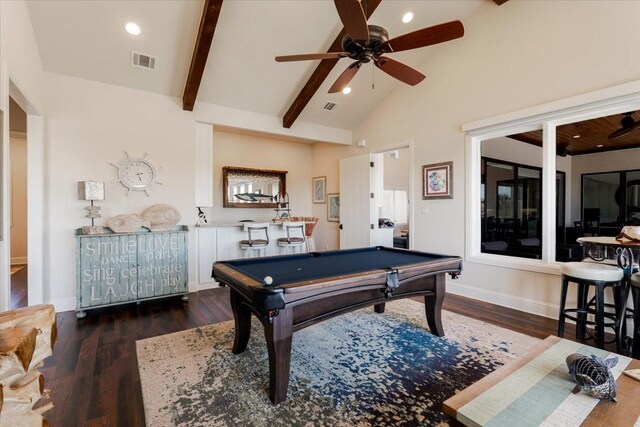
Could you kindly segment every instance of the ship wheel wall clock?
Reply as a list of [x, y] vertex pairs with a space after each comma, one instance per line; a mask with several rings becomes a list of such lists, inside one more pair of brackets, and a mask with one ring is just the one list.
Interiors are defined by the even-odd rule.
[[117, 168], [118, 179], [112, 182], [119, 182], [128, 189], [128, 196], [134, 191], [144, 191], [149, 197], [149, 188], [154, 184], [163, 184], [157, 181], [157, 173], [158, 169], [147, 158], [149, 153], [144, 153], [142, 157], [132, 157], [125, 151], [127, 158], [119, 164], [110, 163]]

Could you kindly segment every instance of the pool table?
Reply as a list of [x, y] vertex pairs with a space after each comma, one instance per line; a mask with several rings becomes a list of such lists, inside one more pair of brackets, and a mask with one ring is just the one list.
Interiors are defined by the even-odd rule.
[[286, 399], [289, 376], [292, 336], [293, 332], [338, 315], [372, 305], [377, 313], [383, 313], [386, 301], [414, 296], [424, 296], [427, 322], [432, 334], [444, 336], [441, 320], [441, 308], [445, 293], [445, 275], [449, 274], [454, 278], [462, 272], [462, 261], [461, 257], [432, 254], [409, 250], [380, 247], [365, 248], [234, 260], [214, 263], [212, 275], [216, 280], [230, 288], [230, 300], [235, 322], [234, 354], [243, 353], [250, 337], [251, 312], [263, 323], [268, 350], [270, 379], [268, 396], [275, 405]]

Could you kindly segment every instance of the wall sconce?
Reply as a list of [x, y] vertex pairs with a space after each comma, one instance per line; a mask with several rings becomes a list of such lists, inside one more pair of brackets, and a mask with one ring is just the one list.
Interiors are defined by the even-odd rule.
[[94, 227], [94, 220], [101, 217], [100, 206], [94, 206], [94, 201], [100, 201], [105, 199], [105, 195], [104, 182], [88, 181], [78, 181], [78, 199], [92, 202], [90, 205], [84, 208], [87, 212], [86, 217], [91, 219], [92, 227]]

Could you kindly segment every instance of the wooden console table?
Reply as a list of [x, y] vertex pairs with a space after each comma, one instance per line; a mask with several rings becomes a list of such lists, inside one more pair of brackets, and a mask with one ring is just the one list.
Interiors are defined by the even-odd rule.
[[614, 356], [615, 354], [557, 337], [550, 336], [523, 355], [445, 401], [443, 405], [443, 411], [451, 417], [451, 425], [481, 426], [492, 425], [536, 426], [540, 425], [559, 426], [636, 426], [640, 424], [640, 382], [620, 373], [624, 370], [640, 368], [640, 360], [622, 356], [613, 371], [617, 377], [618, 389], [617, 402], [601, 401], [584, 393], [571, 394], [575, 384], [569, 375], [565, 360], [568, 355], [576, 352], [588, 355], [595, 354], [602, 357]]

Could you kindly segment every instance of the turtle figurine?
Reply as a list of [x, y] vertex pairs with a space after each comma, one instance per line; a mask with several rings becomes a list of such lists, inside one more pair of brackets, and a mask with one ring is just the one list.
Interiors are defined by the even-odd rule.
[[573, 393], [577, 393], [582, 390], [592, 396], [602, 400], [607, 400], [616, 401], [617, 389], [617, 384], [610, 368], [616, 366], [618, 362], [618, 357], [613, 357], [606, 360], [593, 354], [590, 357], [579, 353], [575, 353], [568, 356], [566, 360], [570, 375], [577, 384], [573, 389]]

